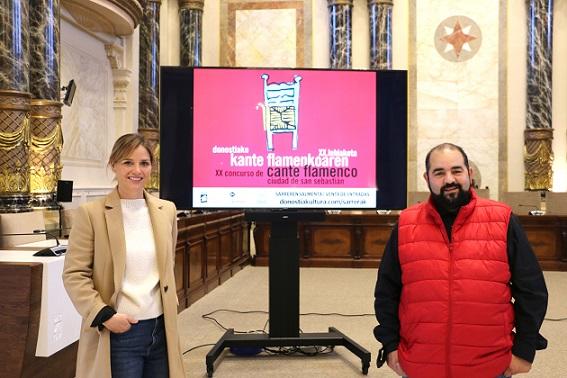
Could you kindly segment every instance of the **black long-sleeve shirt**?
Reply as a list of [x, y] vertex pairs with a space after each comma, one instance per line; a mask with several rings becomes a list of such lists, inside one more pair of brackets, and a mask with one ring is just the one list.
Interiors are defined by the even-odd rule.
[[[509, 224], [507, 235], [508, 242], [507, 247], [508, 258], [511, 275], [511, 290], [515, 315], [515, 335], [512, 352], [516, 356], [533, 363], [536, 350], [545, 349], [548, 341], [538, 333], [547, 309], [548, 294], [542, 271], [517, 217], [512, 215]], [[398, 225], [393, 230], [384, 251], [379, 270], [375, 291], [375, 312], [379, 324], [374, 330], [374, 335], [383, 346], [378, 361], [379, 367], [390, 352], [397, 350], [400, 338], [399, 334], [400, 328], [398, 310], [402, 287], [401, 270], [398, 253]], [[441, 214], [450, 239], [451, 237], [451, 227], [456, 215], [446, 214]]]

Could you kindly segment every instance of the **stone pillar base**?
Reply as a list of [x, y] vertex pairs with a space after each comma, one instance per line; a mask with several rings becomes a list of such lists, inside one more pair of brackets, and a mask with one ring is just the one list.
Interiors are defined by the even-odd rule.
[[29, 204], [30, 199], [29, 195], [21, 195], [14, 194], [10, 195], [0, 195], [0, 213], [11, 213], [30, 212], [33, 210]]
[[45, 193], [43, 194], [31, 194], [30, 197], [29, 203], [32, 208], [37, 209], [58, 210], [60, 206], [58, 202], [57, 203], [56, 193]]

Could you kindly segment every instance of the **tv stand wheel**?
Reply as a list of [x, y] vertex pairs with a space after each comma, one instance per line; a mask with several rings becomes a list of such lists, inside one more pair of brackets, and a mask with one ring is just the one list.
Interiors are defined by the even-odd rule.
[[370, 367], [370, 363], [366, 362], [362, 364], [362, 371], [363, 375], [368, 375], [369, 367]]

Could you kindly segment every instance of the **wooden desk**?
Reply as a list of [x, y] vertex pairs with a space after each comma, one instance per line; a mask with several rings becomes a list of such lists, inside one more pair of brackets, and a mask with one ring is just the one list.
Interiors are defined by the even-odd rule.
[[[324, 267], [377, 268], [390, 233], [398, 218], [398, 214], [380, 215], [373, 211], [343, 211], [339, 214], [328, 214], [326, 219], [321, 222], [301, 222], [299, 226], [300, 250], [300, 265], [306, 267]], [[567, 271], [567, 216], [518, 216], [531, 243], [535, 253], [543, 269]], [[268, 264], [269, 255], [268, 251], [270, 228], [268, 223], [257, 222], [254, 237], [256, 244], [256, 253], [255, 264], [264, 266]]]
[[[80, 320], [73, 307], [69, 310], [61, 301], [67, 298], [62, 286], [61, 274], [63, 257], [31, 257], [32, 251], [0, 251], [0, 323], [2, 327], [0, 334], [0, 344], [4, 350], [0, 354], [0, 377], [45, 377], [72, 378], [75, 374], [75, 366]], [[59, 277], [60, 285], [56, 284]]]
[[[10, 248], [10, 250], [36, 250], [42, 248], [49, 247], [53, 247], [57, 245], [55, 239], [46, 239], [42, 240], [23, 244], [20, 244]], [[68, 246], [68, 239], [63, 239], [59, 239], [59, 245]]]
[[524, 229], [543, 270], [550, 270], [567, 271], [567, 216], [556, 216], [552, 215], [536, 216], [524, 216], [519, 217]]

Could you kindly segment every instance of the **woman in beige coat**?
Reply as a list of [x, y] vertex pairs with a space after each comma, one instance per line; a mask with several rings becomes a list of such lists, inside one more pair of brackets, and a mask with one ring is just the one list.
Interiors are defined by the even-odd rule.
[[114, 145], [109, 162], [118, 183], [116, 189], [104, 198], [85, 204], [78, 209], [71, 232], [63, 275], [64, 285], [74, 305], [83, 318], [79, 343], [76, 374], [77, 378], [96, 377], [171, 377], [176, 378], [185, 376], [177, 328], [177, 300], [173, 265], [177, 232], [176, 210], [173, 203], [156, 198], [144, 191], [144, 185], [150, 175], [153, 157], [147, 142], [139, 134], [128, 134], [119, 138]]

